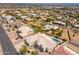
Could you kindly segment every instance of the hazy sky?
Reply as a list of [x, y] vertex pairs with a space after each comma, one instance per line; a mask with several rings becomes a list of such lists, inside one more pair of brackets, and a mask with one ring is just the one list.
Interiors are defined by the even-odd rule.
[[79, 0], [0, 0], [0, 3], [79, 3]]

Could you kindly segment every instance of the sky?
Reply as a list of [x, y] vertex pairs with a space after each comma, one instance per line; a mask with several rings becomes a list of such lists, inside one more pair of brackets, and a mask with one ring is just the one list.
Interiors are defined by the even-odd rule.
[[79, 3], [79, 0], [0, 0], [0, 3]]

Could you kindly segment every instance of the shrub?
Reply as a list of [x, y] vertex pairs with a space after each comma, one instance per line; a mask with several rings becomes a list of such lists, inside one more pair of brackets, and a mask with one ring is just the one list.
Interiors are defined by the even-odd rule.
[[21, 45], [23, 46], [21, 47], [19, 53], [20, 51], [20, 54], [24, 55], [26, 53], [27, 47], [25, 45]]
[[37, 52], [39, 51], [35, 50], [30, 53], [33, 55], [37, 55], [39, 53]]

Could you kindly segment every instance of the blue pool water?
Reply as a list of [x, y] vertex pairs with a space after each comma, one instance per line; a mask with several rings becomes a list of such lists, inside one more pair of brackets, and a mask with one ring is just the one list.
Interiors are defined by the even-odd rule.
[[53, 37], [51, 37], [54, 42], [59, 43], [61, 42], [60, 39]]

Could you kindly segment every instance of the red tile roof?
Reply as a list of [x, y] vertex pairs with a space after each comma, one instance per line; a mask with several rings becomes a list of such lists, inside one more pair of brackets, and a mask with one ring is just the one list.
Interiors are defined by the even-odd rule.
[[71, 55], [71, 53], [69, 51], [65, 50], [63, 46], [60, 46], [60, 47], [56, 49], [53, 53], [55, 55]]

